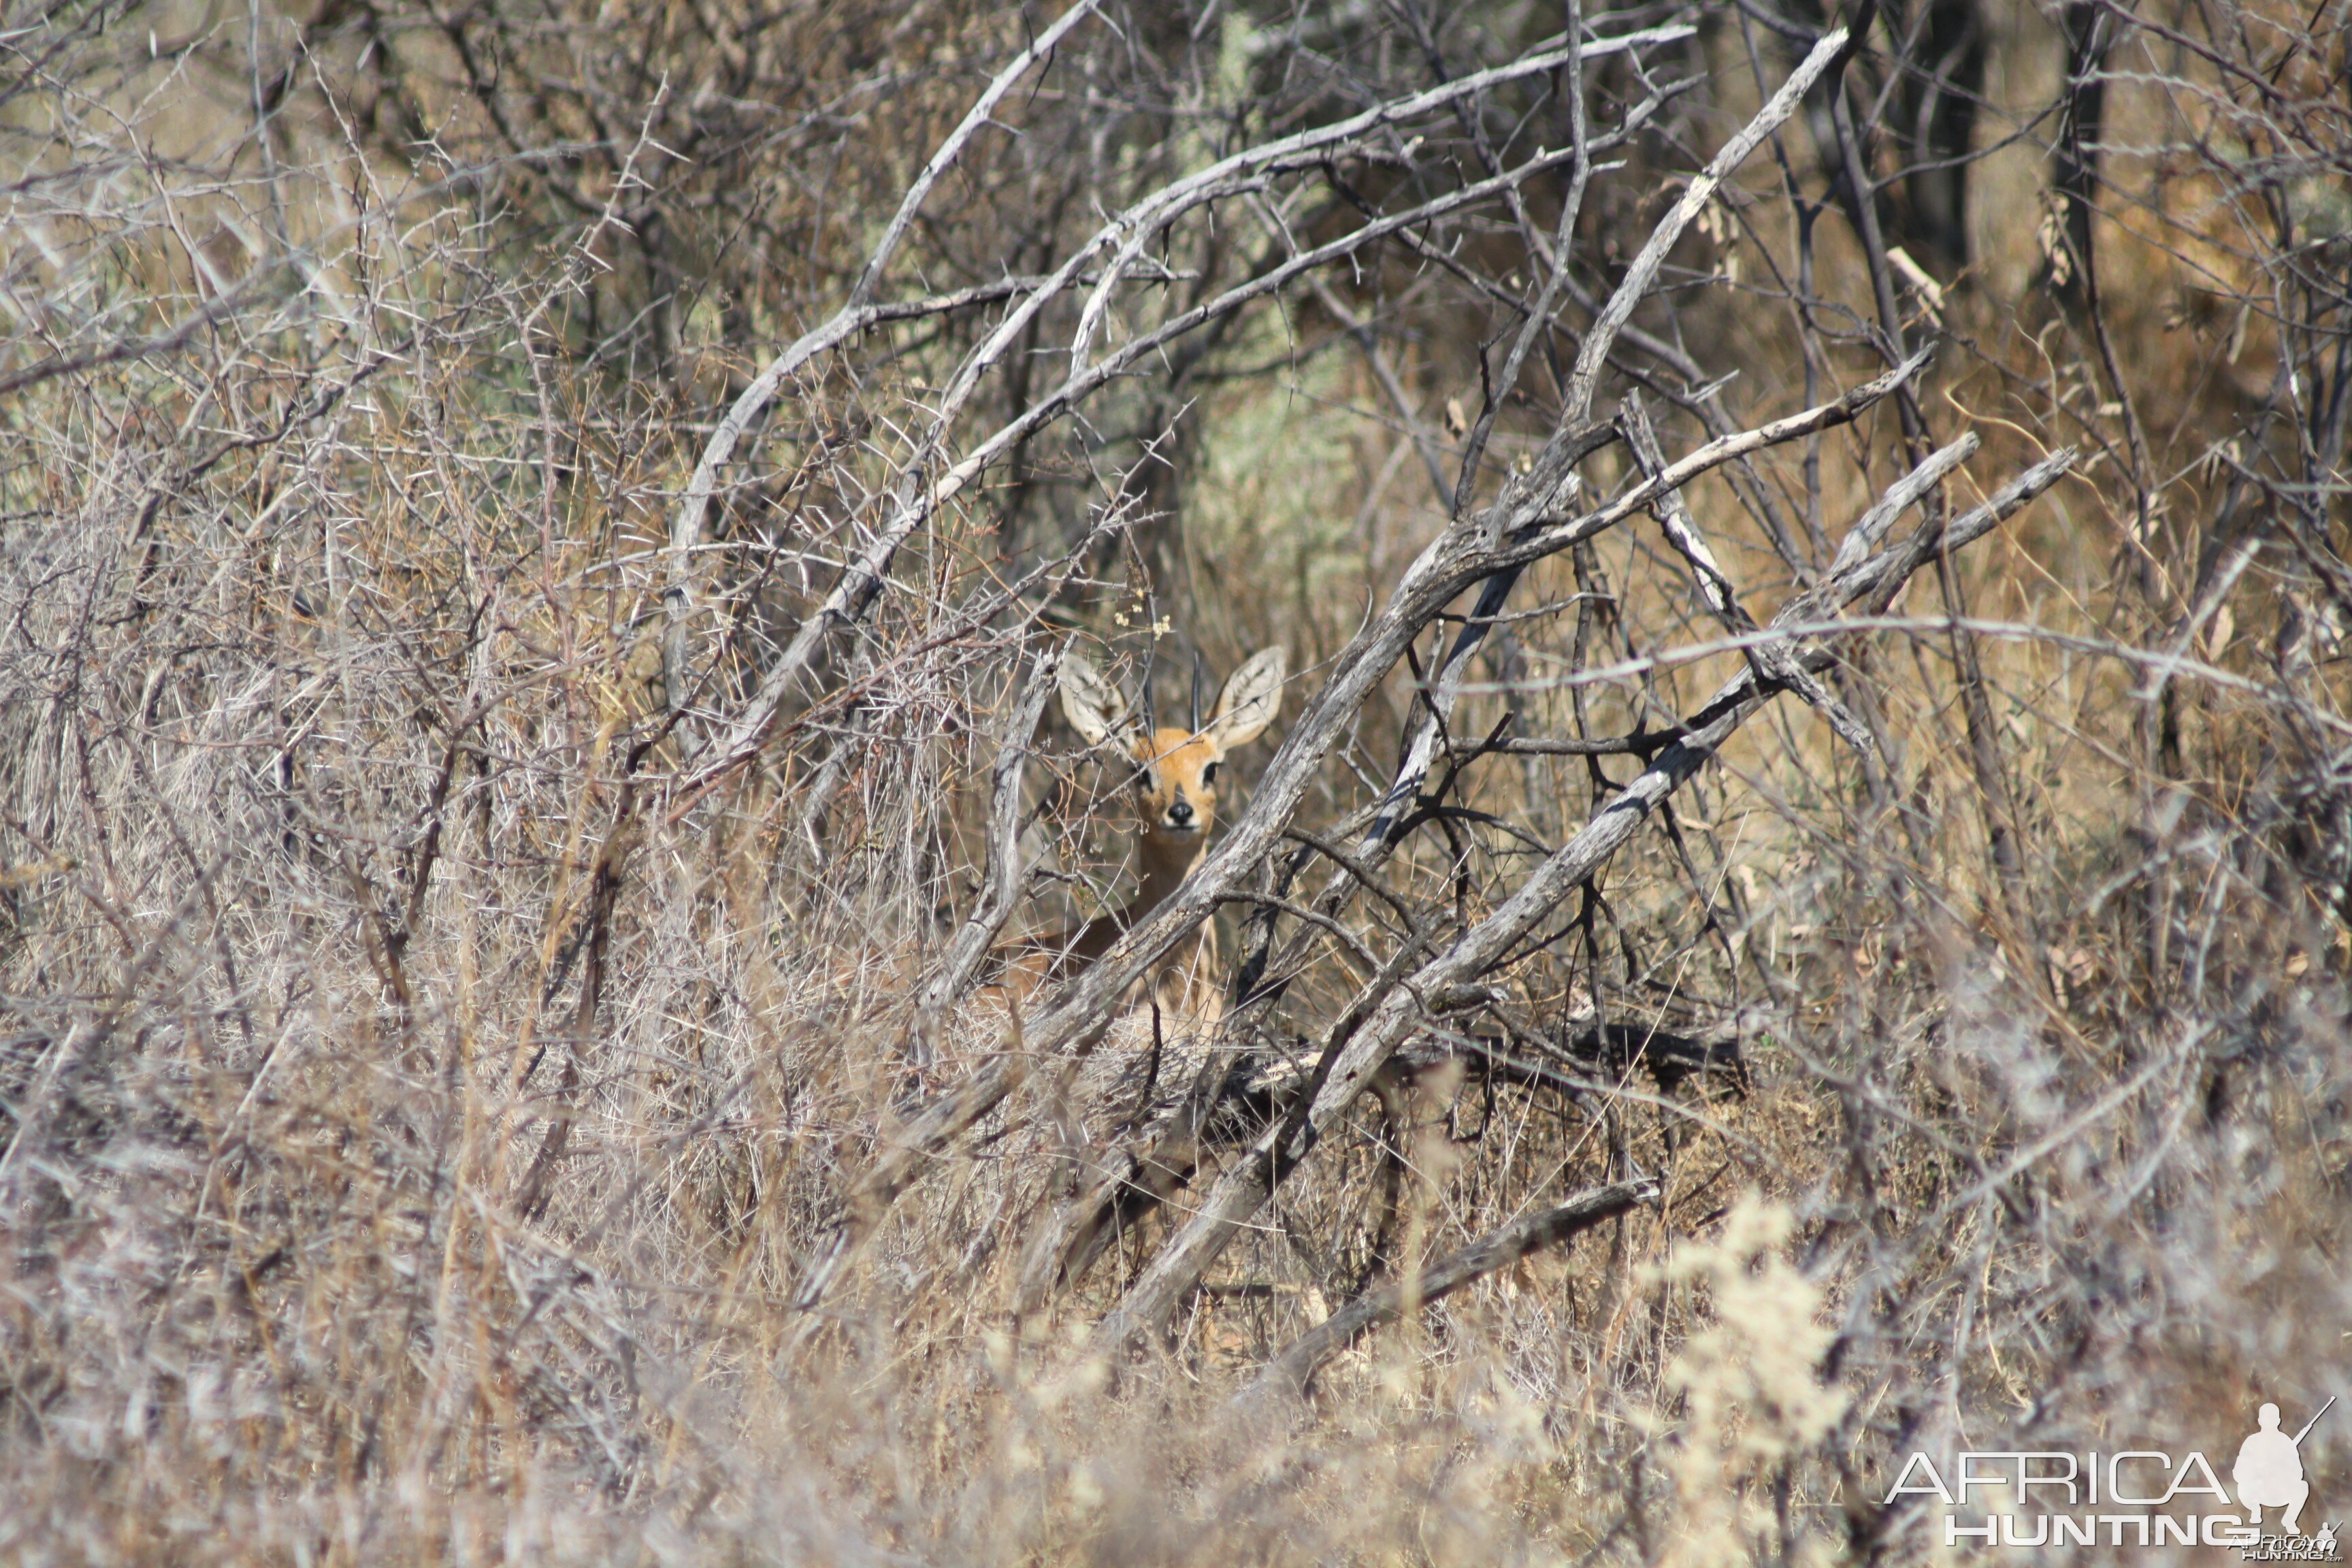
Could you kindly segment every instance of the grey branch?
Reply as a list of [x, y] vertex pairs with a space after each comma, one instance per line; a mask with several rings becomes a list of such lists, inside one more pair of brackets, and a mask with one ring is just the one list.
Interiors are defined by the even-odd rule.
[[[1692, 569], [1704, 602], [1726, 630], [1736, 637], [1757, 628], [1699, 529], [1678, 488], [1661, 493], [1652, 509], [1672, 545]], [[1819, 679], [1798, 666], [1785, 643], [1763, 643], [1745, 650], [1759, 682], [1785, 687], [1824, 715], [1836, 733], [1865, 756], [1875, 752], [1875, 744], [1868, 731]], [[1621, 407], [1620, 425], [1643, 472], [1654, 478], [1667, 469], [1663, 448], [1638, 394], [1629, 392]]]
[[989, 839], [989, 883], [985, 897], [960, 928], [937, 972], [918, 994], [914, 1038], [918, 1056], [927, 1056], [940, 1016], [964, 994], [1019, 900], [1024, 872], [1019, 847], [1023, 774], [1032, 741], [1049, 696], [1055, 689], [1062, 650], [1056, 643], [1039, 653], [1002, 741], [992, 772]]
[[[842, 310], [787, 347], [736, 399], [706, 442], [672, 522], [665, 599], [667, 617], [662, 655], [667, 703], [673, 715], [682, 710], [690, 690], [688, 646], [692, 600], [692, 560], [720, 470], [731, 458], [739, 441], [787, 381], [808, 362], [879, 321], [922, 312], [869, 304], [872, 293], [925, 197], [1011, 89], [1076, 25], [1094, 11], [1100, 0], [1079, 0], [999, 72], [952, 133], [940, 145], [903, 199], [868, 259]], [[981, 298], [980, 290], [963, 290], [961, 294]]]
[[1652, 233], [1586, 335], [1576, 362], [1563, 404], [1566, 417], [1575, 421], [1588, 415], [1601, 371], [1619, 334], [1642, 298], [1649, 292], [1666, 257], [1687, 226], [1697, 217], [1722, 182], [1794, 112], [1803, 98], [1843, 47], [1847, 34], [1841, 27], [1824, 36], [1751, 121], [1722, 148]]
[[[1315, 781], [1325, 755], [1419, 630], [1469, 585], [1494, 576], [1499, 564], [1523, 564], [1605, 530], [1646, 503], [1659, 481], [1649, 481], [1596, 511], [1555, 523], [1573, 465], [1612, 437], [1607, 426], [1558, 431], [1527, 474], [1514, 475], [1489, 511], [1501, 513], [1498, 530], [1482, 514], [1444, 531], [1409, 566], [1383, 609], [1341, 652], [1263, 773], [1249, 807], [1178, 891], [1090, 967], [1066, 984], [1022, 1037], [1023, 1048], [1005, 1054], [917, 1112], [887, 1140], [850, 1197], [842, 1226], [828, 1242], [799, 1293], [803, 1309], [821, 1301], [866, 1229], [894, 1203], [933, 1153], [992, 1110], [1024, 1080], [1034, 1058], [1082, 1053], [1108, 1028], [1116, 1000], [1202, 921], [1276, 842]], [[1834, 401], [1755, 430], [1711, 442], [1671, 467], [1664, 479], [1679, 484], [1719, 462], [1852, 419], [1925, 364], [1925, 354]], [[1502, 561], [1477, 544], [1491, 530], [1511, 542]]]
[[[1097, 1354], [1122, 1351], [1158, 1328], [1283, 1178], [1300, 1163], [1420, 1021], [1420, 997], [1473, 981], [1507, 955], [1552, 909], [1605, 864], [1662, 802], [1699, 769], [1771, 693], [1758, 689], [1752, 671], [1742, 671], [1691, 719], [1683, 735], [1534, 872], [1515, 893], [1442, 954], [1397, 986], [1360, 1026], [1325, 1042], [1329, 1066], [1318, 1091], [1302, 1112], [1269, 1131], [1222, 1177], [1180, 1232], [1165, 1244], [1115, 1310], [1098, 1325], [1090, 1345]], [[2075, 454], [2066, 448], [2004, 487], [1995, 497], [1941, 531], [1931, 521], [1896, 548], [1824, 583], [1781, 610], [1775, 626], [1819, 616], [1822, 605], [1855, 602], [1880, 608], [1938, 549], [1957, 549], [1986, 531], [2057, 480], [2072, 465]], [[1816, 648], [1803, 657], [1807, 668], [1826, 668], [1833, 655]]]
[[1393, 1282], [1359, 1296], [1290, 1344], [1259, 1373], [1240, 1398], [1255, 1403], [1281, 1393], [1303, 1398], [1320, 1369], [1360, 1337], [1420, 1306], [1433, 1302], [1534, 1252], [1559, 1243], [1661, 1195], [1659, 1184], [1650, 1177], [1591, 1189], [1555, 1207], [1512, 1222], [1420, 1271], [1417, 1278]]

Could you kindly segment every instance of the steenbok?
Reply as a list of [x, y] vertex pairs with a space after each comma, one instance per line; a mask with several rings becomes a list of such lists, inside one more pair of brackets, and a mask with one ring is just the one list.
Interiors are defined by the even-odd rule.
[[[1020, 941], [1008, 951], [1008, 984], [1019, 995], [1086, 969], [1176, 889], [1205, 853], [1215, 817], [1217, 776], [1228, 753], [1258, 736], [1277, 715], [1286, 668], [1286, 652], [1279, 646], [1257, 652], [1227, 679], [1209, 722], [1192, 729], [1144, 727], [1123, 693], [1075, 651], [1064, 658], [1058, 681], [1062, 709], [1072, 728], [1091, 746], [1109, 750], [1119, 766], [1131, 768], [1136, 816], [1131, 847], [1140, 885], [1126, 905], [1055, 934]], [[1171, 952], [1153, 973], [1151, 1000], [1162, 1010], [1196, 1025], [1213, 1022], [1220, 1011], [1213, 931], [1205, 922], [1193, 936]]]

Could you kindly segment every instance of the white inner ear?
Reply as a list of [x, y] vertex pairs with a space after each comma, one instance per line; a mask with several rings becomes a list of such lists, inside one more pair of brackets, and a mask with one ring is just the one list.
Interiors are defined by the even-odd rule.
[[1286, 652], [1281, 646], [1262, 649], [1234, 672], [1223, 688], [1208, 736], [1222, 751], [1244, 744], [1262, 732], [1278, 713], [1283, 683], [1286, 675]]
[[1075, 731], [1090, 745], [1101, 745], [1116, 731], [1127, 728], [1128, 700], [1080, 655], [1074, 651], [1066, 654], [1059, 670], [1057, 684], [1065, 716]]

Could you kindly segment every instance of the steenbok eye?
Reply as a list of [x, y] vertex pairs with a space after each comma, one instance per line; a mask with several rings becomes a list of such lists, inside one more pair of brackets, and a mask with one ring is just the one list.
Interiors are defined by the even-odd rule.
[[1204, 784], [1214, 785], [1220, 764], [1215, 762], [1211, 762], [1204, 766], [1202, 772], [1202, 781]]

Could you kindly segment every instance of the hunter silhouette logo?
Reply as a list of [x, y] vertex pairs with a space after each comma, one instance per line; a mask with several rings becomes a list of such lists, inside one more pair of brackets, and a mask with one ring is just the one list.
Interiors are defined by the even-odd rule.
[[[2077, 1454], [2064, 1451], [1966, 1451], [1956, 1456], [1947, 1477], [1926, 1452], [1913, 1452], [1884, 1500], [1890, 1506], [1906, 1495], [1933, 1496], [1944, 1504], [1944, 1543], [2032, 1548], [2049, 1545], [2199, 1545], [2236, 1548], [2243, 1561], [2342, 1561], [2336, 1525], [2328, 1521], [2308, 1536], [2301, 1529], [2301, 1514], [2312, 1497], [2301, 1445], [2337, 1401], [2333, 1396], [2293, 1435], [2283, 1429], [2280, 1406], [2266, 1402], [2256, 1411], [2256, 1428], [2240, 1444], [2226, 1489], [2204, 1454], [2139, 1449]], [[2277, 1534], [2265, 1534], [2262, 1523], [2264, 1510], [2278, 1510]]]
[[2231, 1474], [2249, 1524], [2260, 1526], [2263, 1509], [2275, 1507], [2284, 1510], [2278, 1522], [2285, 1534], [2299, 1535], [2298, 1517], [2310, 1491], [2303, 1469], [2299, 1445], [2336, 1401], [2332, 1395], [2326, 1405], [2291, 1438], [2280, 1431], [2280, 1406], [2268, 1402], [2259, 1406], [2258, 1429], [2244, 1439]]

